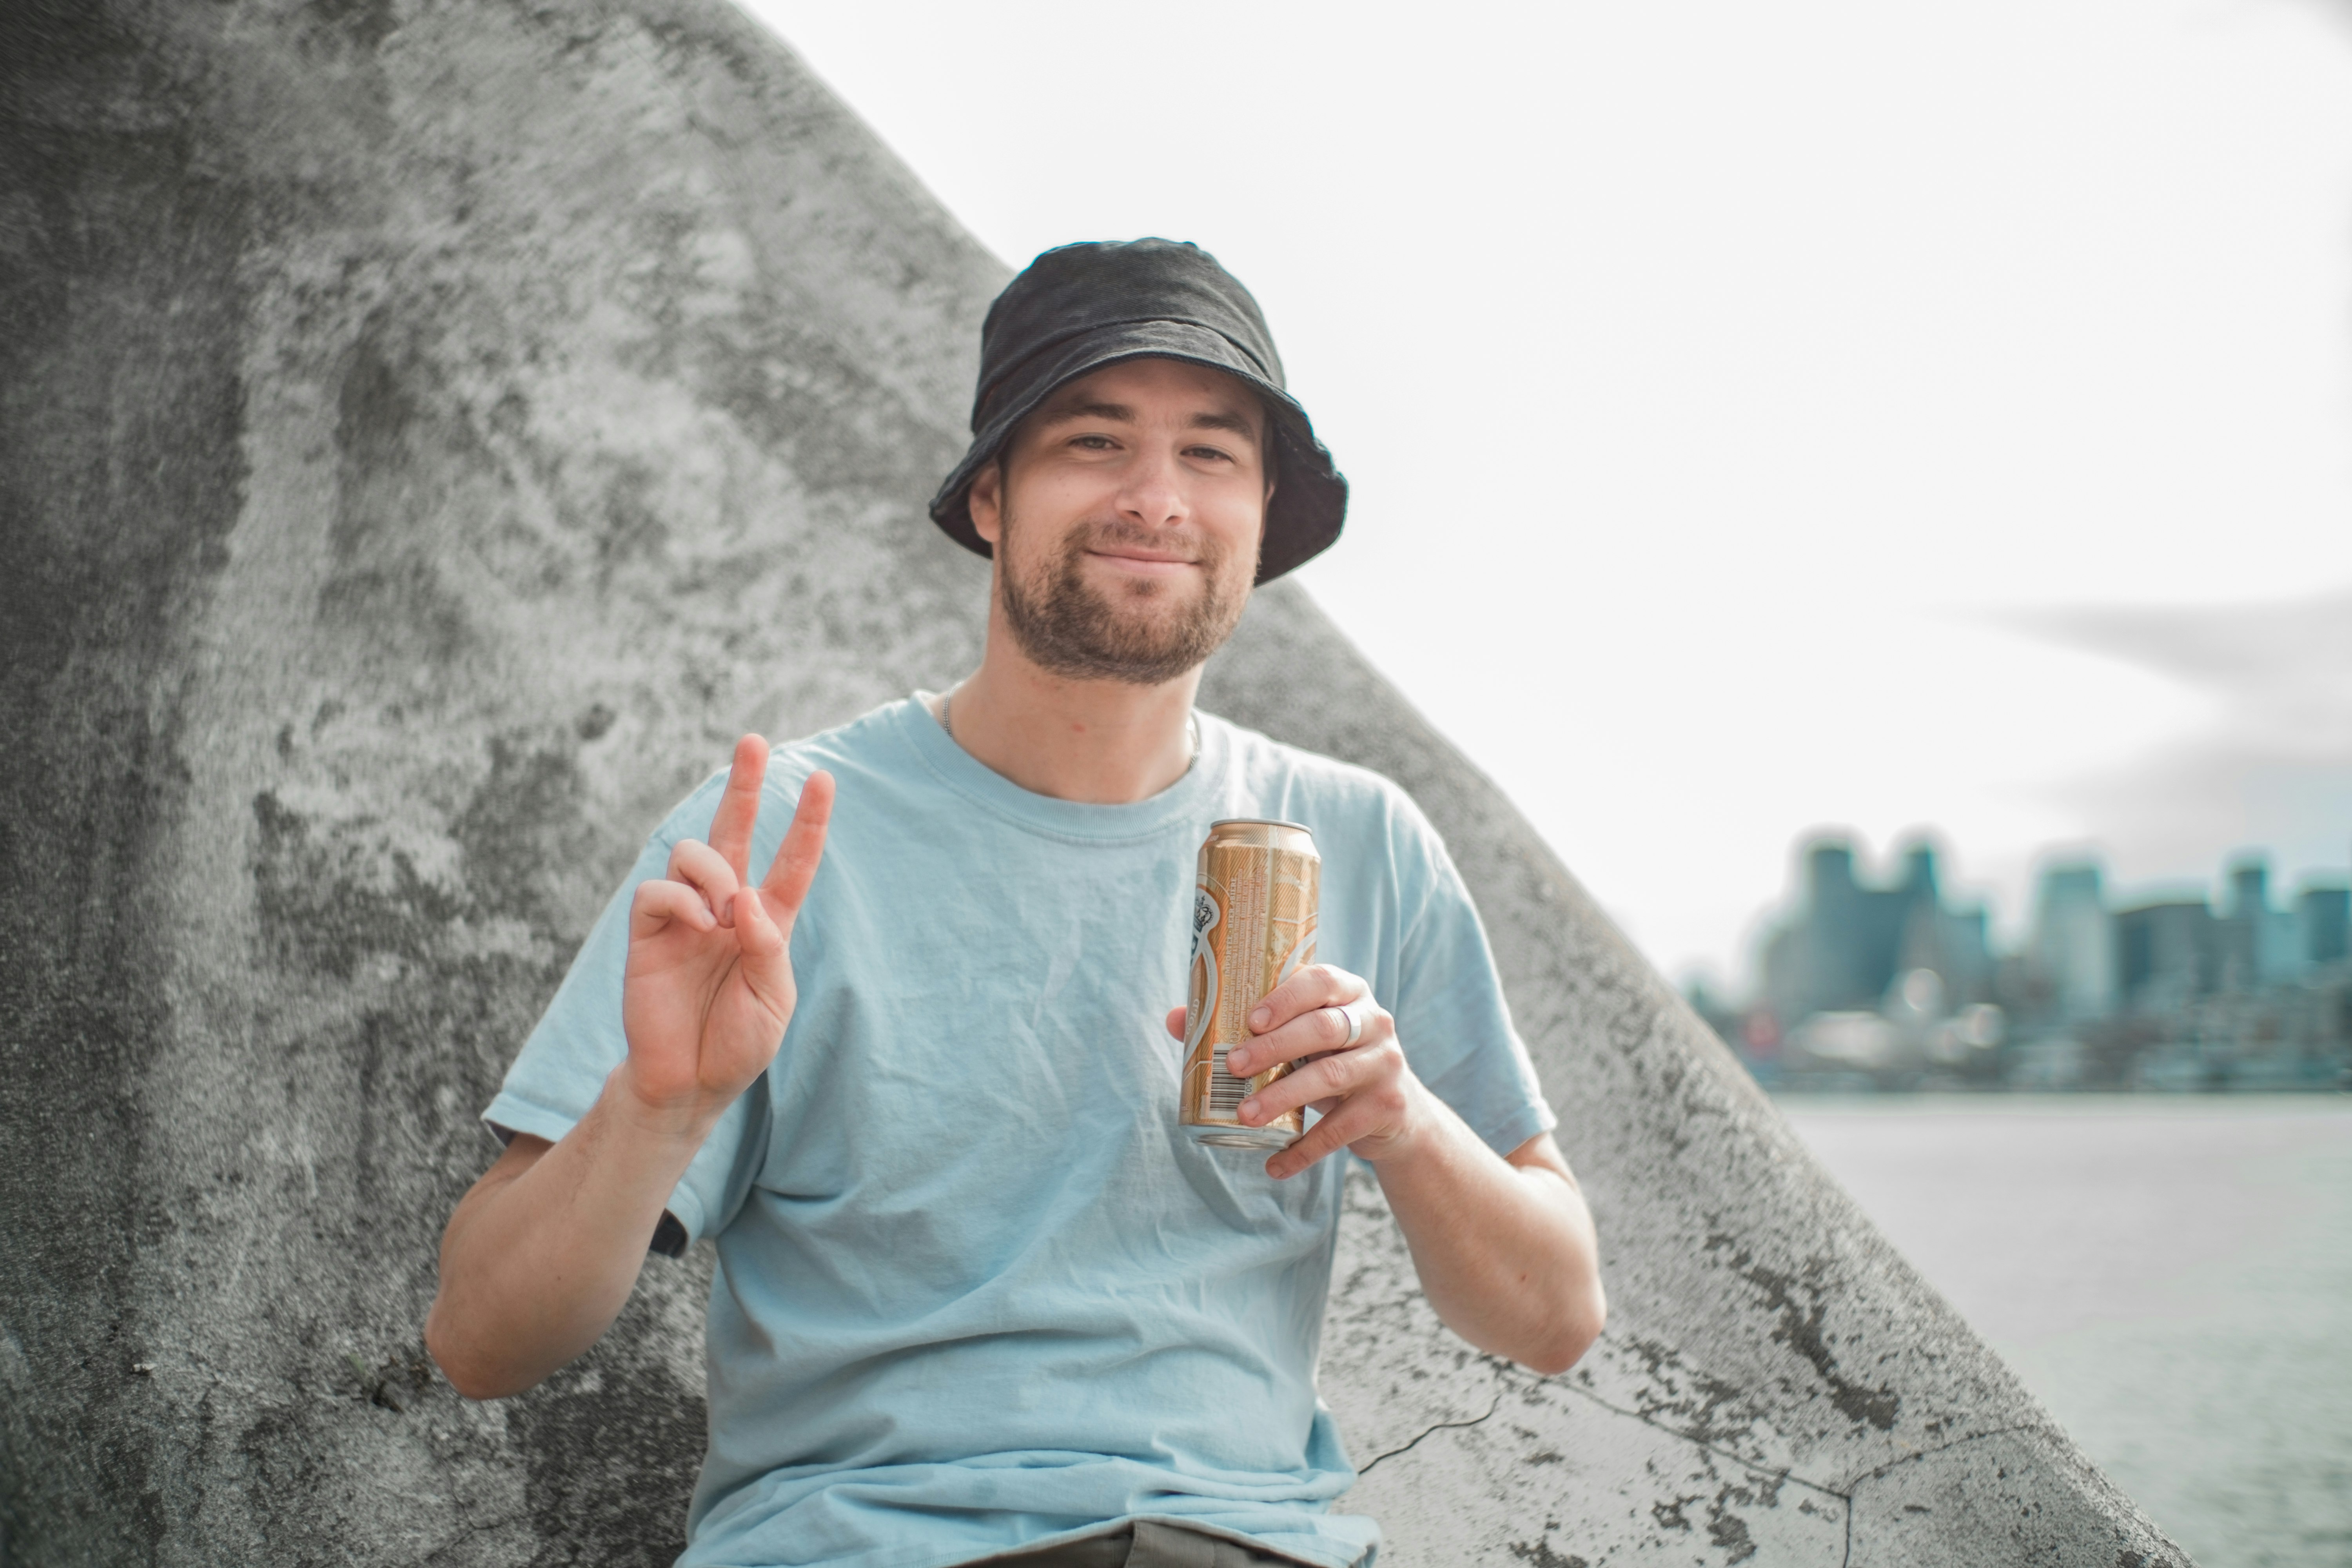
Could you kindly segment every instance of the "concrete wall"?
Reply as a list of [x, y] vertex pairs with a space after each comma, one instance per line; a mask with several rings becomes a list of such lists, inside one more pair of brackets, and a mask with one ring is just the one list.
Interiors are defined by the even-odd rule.
[[[922, 520], [920, 502], [959, 448], [980, 314], [1005, 275], [784, 49], [716, 0], [423, 5], [396, 0], [18, 0], [0, 11], [0, 1560], [10, 1564], [667, 1563], [702, 1437], [698, 1319], [709, 1259], [654, 1263], [622, 1323], [591, 1356], [523, 1399], [469, 1405], [434, 1377], [418, 1341], [441, 1221], [490, 1152], [474, 1117], [646, 830], [744, 727], [800, 733], [967, 668], [977, 651], [984, 574]], [[1299, 593], [1276, 587], [1212, 673], [1212, 707], [1402, 779], [1445, 830], [1488, 917], [1525, 1026], [1601, 1217], [1615, 1319], [1584, 1367], [1548, 1382], [1490, 1363], [1435, 1327], [1372, 1188], [1355, 1194], [1323, 1375], [1400, 1563], [2180, 1563], [1878, 1237], [1496, 792], [1396, 698]]]

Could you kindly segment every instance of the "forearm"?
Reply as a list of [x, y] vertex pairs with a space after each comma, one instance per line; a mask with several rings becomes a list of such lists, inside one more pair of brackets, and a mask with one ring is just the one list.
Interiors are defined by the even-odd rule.
[[1423, 1104], [1413, 1134], [1373, 1166], [1412, 1253], [1424, 1292], [1443, 1321], [1472, 1344], [1550, 1374], [1573, 1364], [1600, 1332], [1606, 1316], [1593, 1223], [1584, 1200], [1548, 1138], [1529, 1142], [1523, 1163], [1500, 1158], [1436, 1097], [1416, 1085]]
[[440, 1286], [425, 1328], [428, 1348], [454, 1385], [471, 1398], [493, 1398], [524, 1391], [589, 1349], [616, 1318], [634, 1287], [662, 1211], [707, 1129], [657, 1126], [625, 1105], [617, 1073], [582, 1121], [509, 1181], [477, 1187], [454, 1213], [442, 1243]]

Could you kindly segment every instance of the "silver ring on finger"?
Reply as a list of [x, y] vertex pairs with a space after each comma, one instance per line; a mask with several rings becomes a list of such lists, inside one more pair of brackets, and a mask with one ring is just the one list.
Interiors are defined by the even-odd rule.
[[1347, 1021], [1348, 1036], [1338, 1048], [1342, 1049], [1353, 1047], [1361, 1041], [1365, 1026], [1365, 1019], [1355, 1003], [1338, 1005], [1332, 1008]]

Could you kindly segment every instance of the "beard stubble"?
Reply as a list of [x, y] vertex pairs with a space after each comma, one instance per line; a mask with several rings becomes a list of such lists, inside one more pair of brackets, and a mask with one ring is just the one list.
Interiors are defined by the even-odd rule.
[[[1000, 595], [1008, 627], [1024, 654], [1041, 668], [1063, 677], [1152, 686], [1178, 678], [1200, 665], [1230, 637], [1246, 604], [1249, 584], [1227, 582], [1227, 549], [1213, 539], [1202, 540], [1197, 558], [1204, 581], [1200, 594], [1170, 616], [1137, 615], [1088, 584], [1082, 573], [1089, 549], [1124, 543], [1157, 546], [1164, 537], [1118, 521], [1080, 526], [1063, 540], [1034, 590], [1013, 566], [1010, 549], [1017, 527], [1009, 509], [1003, 516]], [[1110, 590], [1131, 605], [1166, 596], [1177, 589], [1174, 583], [1145, 578]]]

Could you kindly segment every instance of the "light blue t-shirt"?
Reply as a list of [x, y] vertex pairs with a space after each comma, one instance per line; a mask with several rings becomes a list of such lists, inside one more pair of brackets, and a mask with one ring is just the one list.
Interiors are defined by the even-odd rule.
[[[671, 1197], [670, 1213], [719, 1254], [707, 1324], [710, 1436], [680, 1564], [929, 1568], [1097, 1533], [1137, 1518], [1175, 1522], [1336, 1568], [1364, 1557], [1378, 1537], [1370, 1520], [1329, 1510], [1355, 1475], [1313, 1382], [1340, 1202], [1344, 1156], [1276, 1183], [1259, 1154], [1195, 1146], [1176, 1125], [1181, 1047], [1162, 1021], [1183, 1000], [1195, 850], [1214, 818], [1271, 816], [1308, 826], [1322, 857], [1319, 959], [1364, 976], [1392, 1014], [1414, 1071], [1491, 1146], [1506, 1153], [1554, 1123], [1510, 1021], [1477, 915], [1437, 836], [1402, 792], [1378, 776], [1201, 715], [1199, 758], [1182, 780], [1133, 805], [1075, 804], [1026, 792], [963, 752], [919, 701], [904, 700], [775, 752], [749, 865], [763, 876], [807, 774], [830, 769], [839, 790], [825, 856], [792, 939], [799, 1005], [771, 1068], [723, 1117]], [[625, 1051], [620, 1004], [630, 895], [682, 838], [707, 834], [724, 775], [699, 788], [664, 823], [596, 925], [484, 1117], [497, 1126], [559, 1140], [587, 1110]]]

